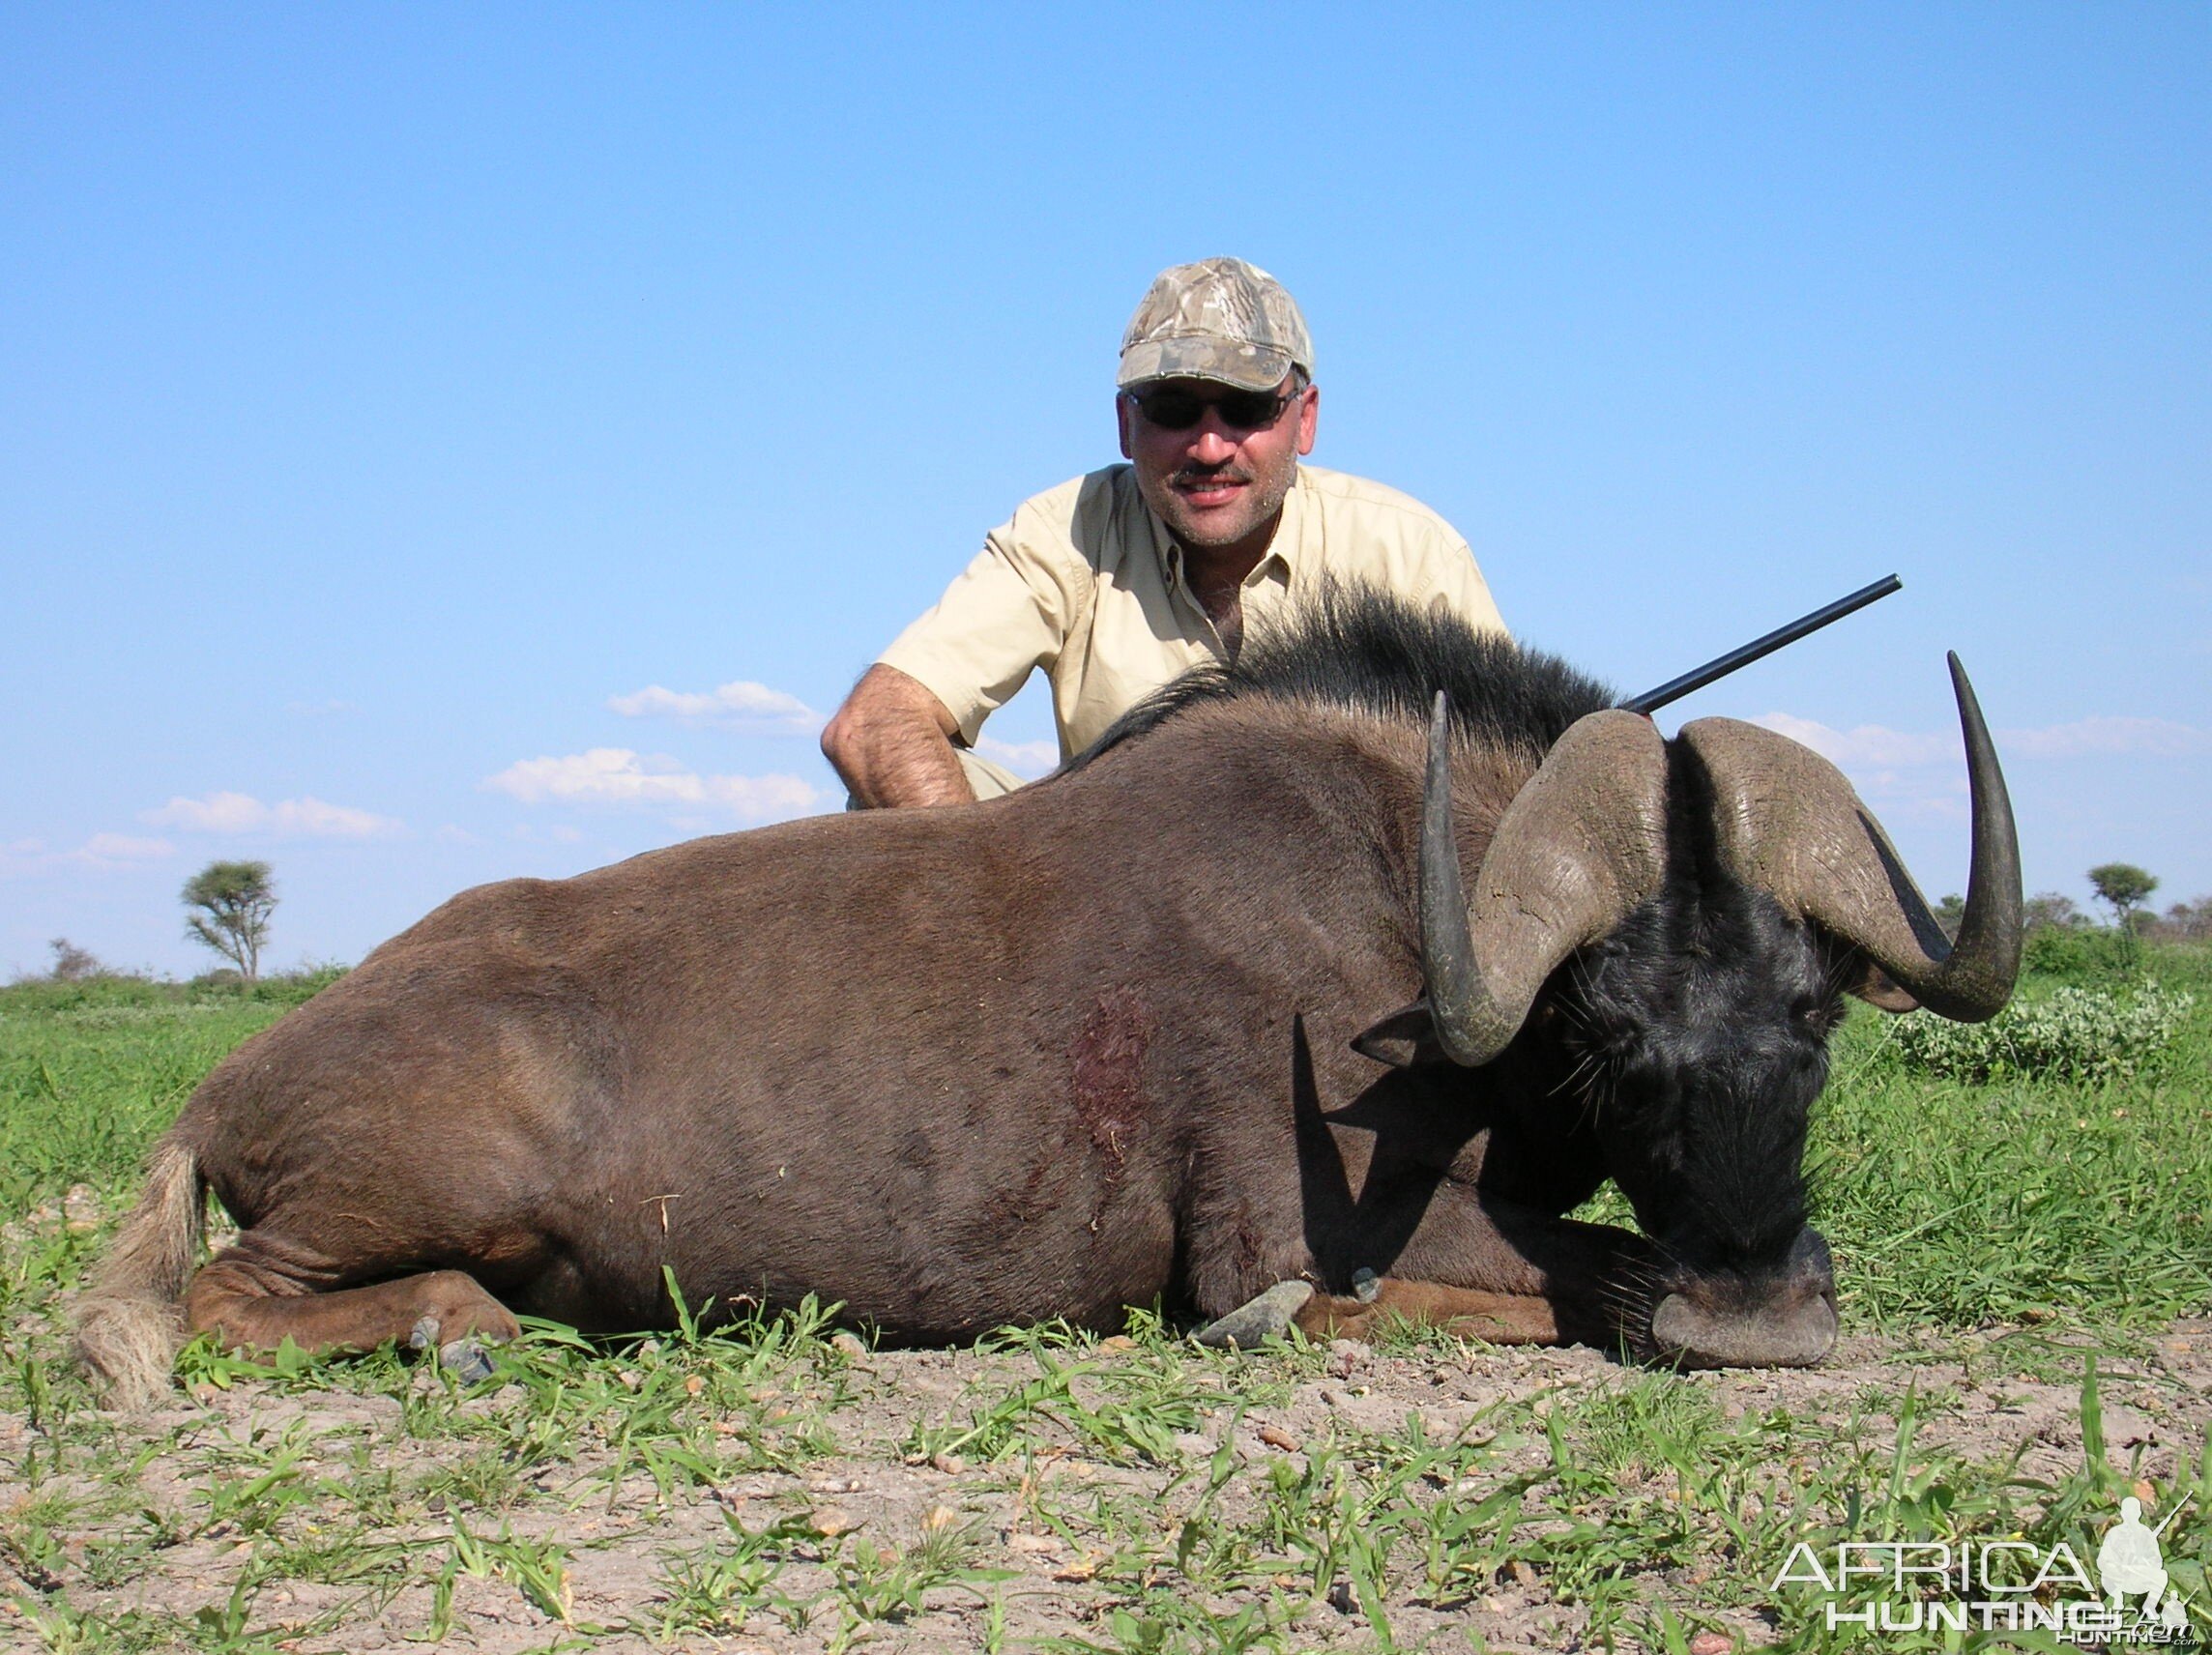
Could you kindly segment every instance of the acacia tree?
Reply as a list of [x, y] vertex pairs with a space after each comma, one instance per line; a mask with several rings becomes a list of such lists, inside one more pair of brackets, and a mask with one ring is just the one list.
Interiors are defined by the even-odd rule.
[[215, 860], [186, 883], [181, 895], [187, 909], [187, 934], [235, 964], [246, 982], [257, 979], [259, 953], [269, 935], [271, 914], [277, 902], [269, 863], [260, 860], [229, 861]]
[[2121, 942], [2121, 957], [2132, 967], [2139, 962], [2141, 944], [2134, 915], [2159, 884], [2158, 879], [2140, 866], [2116, 862], [2093, 866], [2086, 874], [2097, 898], [2112, 909]]
[[2092, 867], [2086, 874], [2098, 899], [2112, 907], [2116, 922], [2124, 931], [2132, 928], [2132, 915], [2159, 886], [2159, 880], [2147, 871], [2133, 864], [2114, 862]]

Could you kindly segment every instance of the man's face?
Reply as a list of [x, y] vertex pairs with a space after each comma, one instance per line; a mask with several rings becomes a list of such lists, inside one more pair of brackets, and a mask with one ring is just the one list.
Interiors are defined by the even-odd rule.
[[[1312, 451], [1318, 421], [1318, 388], [1308, 385], [1291, 399], [1270, 424], [1248, 430], [1227, 422], [1219, 406], [1208, 403], [1195, 424], [1180, 430], [1163, 428], [1148, 420], [1132, 395], [1117, 395], [1121, 453], [1132, 461], [1142, 497], [1182, 545], [1208, 548], [1230, 547], [1270, 525], [1294, 482], [1298, 456]], [[1236, 397], [1232, 388], [1210, 381], [1179, 378], [1144, 386], [1143, 393], [1179, 392], [1200, 398]], [[1289, 395], [1295, 373], [1275, 388], [1277, 396]]]

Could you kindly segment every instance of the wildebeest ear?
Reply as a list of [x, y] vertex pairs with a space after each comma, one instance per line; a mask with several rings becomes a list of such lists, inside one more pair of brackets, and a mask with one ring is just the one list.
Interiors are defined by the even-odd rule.
[[1380, 1020], [1353, 1039], [1352, 1049], [1372, 1060], [1398, 1068], [1410, 1067], [1418, 1062], [1443, 1061], [1445, 1056], [1436, 1037], [1429, 1004], [1425, 998]]
[[1886, 1012], [1903, 1013], [1917, 1009], [1921, 1002], [1892, 979], [1885, 972], [1862, 955], [1858, 962], [1861, 973], [1856, 981], [1846, 984], [1846, 991]]

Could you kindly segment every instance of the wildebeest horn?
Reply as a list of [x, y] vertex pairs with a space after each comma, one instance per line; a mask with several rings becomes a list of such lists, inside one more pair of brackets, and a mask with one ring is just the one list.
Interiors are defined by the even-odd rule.
[[1470, 1066], [1490, 1062], [1514, 1038], [1545, 979], [1573, 949], [1611, 932], [1628, 913], [1659, 888], [1665, 862], [1667, 769], [1663, 741], [1648, 717], [1612, 709], [1586, 715], [1568, 729], [1503, 813], [1477, 873], [1473, 897], [1464, 898], [1451, 814], [1446, 706], [1440, 692], [1432, 714], [1418, 871], [1424, 979], [1437, 1041], [1454, 1061]]
[[1965, 908], [1955, 944], [1947, 941], [1883, 830], [1834, 766], [1794, 741], [1756, 726], [1719, 717], [1692, 722], [1680, 732], [1710, 776], [1721, 853], [1735, 876], [1858, 947], [1917, 1002], [1943, 1017], [1969, 1022], [1991, 1018], [2008, 1001], [2020, 968], [2024, 915], [2017, 837], [2004, 778], [1970, 683], [1955, 653], [1948, 657], [1966, 748], [1972, 810], [1972, 849]]

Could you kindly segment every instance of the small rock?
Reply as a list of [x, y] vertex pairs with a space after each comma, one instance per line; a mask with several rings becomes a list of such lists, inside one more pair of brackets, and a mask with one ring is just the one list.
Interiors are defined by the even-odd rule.
[[1096, 1573], [1099, 1563], [1095, 1557], [1083, 1557], [1053, 1572], [1050, 1578], [1056, 1582], [1076, 1583], [1090, 1581]]
[[825, 1538], [834, 1538], [854, 1531], [862, 1526], [862, 1520], [841, 1508], [830, 1507], [820, 1510], [812, 1516], [810, 1524], [815, 1532]]
[[686, 1378], [683, 1387], [687, 1395], [696, 1398], [702, 1393], [705, 1387], [705, 1382], [702, 1377], [698, 1375], [693, 1375]]
[[1510, 1572], [1517, 1582], [1524, 1586], [1533, 1585], [1538, 1578], [1535, 1570], [1527, 1561], [1516, 1558], [1512, 1560], [1509, 1566]]
[[1260, 1441], [1282, 1452], [1298, 1452], [1302, 1446], [1300, 1440], [1290, 1433], [1274, 1425], [1261, 1426], [1257, 1434]]
[[945, 1474], [956, 1476], [966, 1469], [966, 1462], [960, 1455], [948, 1453], [941, 1453], [932, 1457], [929, 1463], [937, 1470]]
[[864, 1359], [867, 1354], [867, 1346], [858, 1335], [848, 1330], [840, 1330], [832, 1335], [828, 1342], [830, 1348], [849, 1360], [857, 1361]]
[[1734, 1646], [1733, 1640], [1726, 1634], [1715, 1631], [1706, 1631], [1692, 1637], [1688, 1646], [1690, 1655], [1727, 1655]]
[[1137, 1342], [1131, 1337], [1124, 1335], [1115, 1335], [1102, 1340], [1098, 1347], [1099, 1352], [1127, 1352], [1137, 1349]]

